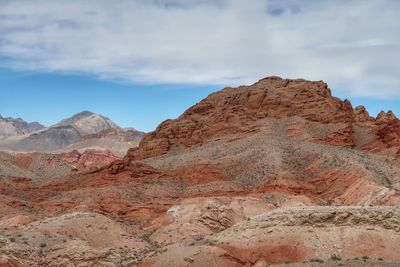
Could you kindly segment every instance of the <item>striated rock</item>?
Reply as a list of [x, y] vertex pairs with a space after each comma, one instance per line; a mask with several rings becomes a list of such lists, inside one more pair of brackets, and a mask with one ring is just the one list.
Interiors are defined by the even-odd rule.
[[[399, 209], [384, 207], [377, 208], [357, 207], [307, 207], [305, 208], [296, 208], [280, 209], [251, 218], [235, 225], [207, 239], [207, 242], [197, 242], [191, 247], [175, 247], [152, 260], [151, 266], [187, 266], [184, 262], [186, 258], [191, 258], [191, 266], [264, 266], [278, 264], [300, 263], [294, 266], [321, 266], [312, 264], [312, 261], [324, 263], [324, 266], [337, 266], [335, 261], [346, 261], [347, 265], [349, 259], [366, 257], [363, 263], [348, 266], [366, 266], [365, 262], [369, 257], [374, 258], [381, 257], [381, 263], [373, 266], [396, 266], [384, 264], [383, 259], [395, 262], [399, 261], [400, 257], [396, 250], [400, 245], [400, 230], [398, 221]], [[310, 261], [310, 265], [301, 265], [301, 262], [307, 262]]]
[[8, 256], [2, 255], [0, 258], [0, 267], [18, 267], [23, 266], [21, 265], [16, 261], [7, 257]]
[[390, 110], [391, 111], [386, 112], [382, 111], [378, 114], [376, 119], [376, 123], [381, 124], [383, 124], [391, 122], [397, 120], [397, 118], [395, 114]]
[[69, 152], [60, 154], [62, 160], [67, 162], [77, 169], [91, 168], [95, 167], [98, 168], [109, 164], [119, 159], [119, 158], [114, 155], [109, 151], [98, 150], [88, 149], [81, 153], [76, 150]]
[[348, 147], [352, 148], [356, 146], [356, 138], [354, 134], [354, 132], [351, 126], [349, 126], [345, 128], [342, 128], [334, 132], [330, 133], [326, 136], [315, 140], [316, 142], [320, 142], [326, 144], [337, 146]]
[[400, 145], [400, 121], [396, 119], [392, 119], [394, 120], [390, 120], [388, 123], [381, 125], [381, 126], [377, 133], [378, 139], [380, 140], [389, 147], [398, 146]]
[[141, 177], [152, 174], [159, 173], [157, 170], [149, 165], [143, 163], [137, 162], [132, 162], [124, 160], [116, 160], [118, 161], [114, 161], [106, 167], [107, 171], [111, 174], [115, 175], [125, 171], [130, 171], [132, 176], [137, 177]]
[[375, 140], [364, 146], [365, 150], [373, 152], [381, 152], [385, 153], [387, 150], [389, 155], [399, 156], [397, 154], [393, 154], [392, 148], [399, 149], [400, 147], [400, 122], [392, 112], [385, 113], [381, 112], [378, 116], [376, 120], [376, 124], [374, 125], [373, 132], [376, 136]]
[[371, 122], [375, 119], [374, 118], [370, 116], [368, 112], [364, 106], [360, 105], [361, 106], [357, 106], [354, 110], [354, 117], [356, 122]]
[[141, 160], [175, 152], [185, 148], [202, 145], [215, 140], [242, 138], [260, 132], [266, 119], [274, 118], [285, 120], [298, 118], [297, 122], [288, 127], [288, 131], [293, 137], [314, 142], [337, 146], [360, 149], [376, 153], [383, 153], [397, 157], [400, 150], [400, 122], [392, 111], [379, 113], [376, 119], [370, 116], [364, 106], [358, 106], [354, 109], [347, 99], [343, 101], [332, 96], [327, 84], [321, 81], [316, 82], [299, 79], [293, 80], [276, 77], [267, 77], [250, 86], [241, 86], [237, 88], [227, 88], [212, 94], [186, 111], [178, 118], [174, 120], [167, 120], [160, 124], [154, 132], [146, 134], [137, 148], [130, 149], [127, 154], [128, 160]]
[[[186, 111], [178, 119], [165, 121], [153, 132], [146, 135], [138, 148], [130, 149], [125, 158], [118, 158], [106, 151], [77, 149], [58, 155], [38, 153], [18, 154], [0, 153], [0, 253], [17, 260], [24, 266], [263, 266], [274, 264], [282, 266], [398, 266], [400, 261], [398, 250], [400, 246], [399, 208], [400, 200], [400, 161], [393, 156], [400, 156], [399, 121], [391, 112], [380, 114], [377, 119], [371, 118], [365, 108], [360, 106], [353, 109], [350, 102], [333, 97], [326, 83], [268, 77], [252, 85], [224, 89], [211, 95]], [[78, 143], [87, 147], [96, 146], [98, 140], [112, 140], [125, 141], [130, 138], [121, 129], [109, 128], [96, 133], [84, 134]], [[85, 112], [66, 122], [79, 133], [90, 130], [84, 124], [79, 130], [71, 126], [94, 115]], [[90, 119], [96, 127], [102, 128], [104, 120]], [[364, 255], [375, 259], [367, 261]]]
[[[153, 157], [158, 156], [164, 154], [168, 152], [170, 148], [170, 143], [169, 139], [164, 137], [156, 139], [152, 139], [157, 137], [156, 132], [154, 132], [149, 134], [145, 135], [144, 140], [143, 138], [144, 141], [140, 143], [140, 148], [136, 147], [134, 148], [130, 148], [127, 153], [127, 157], [130, 159], [141, 159]], [[158, 129], [161, 127], [160, 125]]]
[[326, 83], [321, 81], [313, 82], [300, 79], [293, 80], [276, 77], [267, 77], [250, 86], [242, 86], [238, 88], [226, 88], [210, 95], [205, 99], [187, 110], [177, 120], [168, 120], [159, 125], [156, 131], [145, 136], [138, 149], [131, 149], [128, 153], [128, 157], [135, 159], [142, 159], [167, 153], [172, 147], [181, 146], [187, 147], [204, 143], [217, 138], [239, 133], [243, 135], [255, 132], [259, 128], [258, 124], [261, 119], [269, 117], [279, 118], [288, 117], [300, 117], [310, 121], [324, 123], [350, 123], [355, 121], [352, 105], [348, 100], [342, 101], [336, 97], [332, 97], [331, 92]]
[[199, 237], [223, 231], [244, 220], [253, 216], [261, 214], [274, 208], [274, 206], [260, 199], [243, 197], [200, 197], [198, 198], [189, 198], [182, 201], [179, 205], [175, 205], [168, 209], [167, 213], [163, 214], [152, 222], [152, 228], [157, 229], [152, 236], [152, 240], [162, 243], [175, 243], [191, 236], [194, 240], [201, 239]]

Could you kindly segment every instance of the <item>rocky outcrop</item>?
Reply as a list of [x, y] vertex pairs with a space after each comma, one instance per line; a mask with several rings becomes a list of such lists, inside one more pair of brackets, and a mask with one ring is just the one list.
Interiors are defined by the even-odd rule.
[[396, 232], [400, 232], [400, 209], [397, 207], [367, 207], [343, 206], [341, 207], [300, 207], [275, 210], [269, 213], [256, 217], [251, 222], [244, 222], [240, 225], [233, 227], [230, 231], [239, 230], [241, 227], [246, 228], [252, 228], [252, 224], [257, 224], [257, 227], [262, 228], [267, 228], [277, 226], [312, 226], [317, 227], [352, 226], [377, 226], [388, 230], [392, 230]]
[[382, 111], [377, 115], [376, 122], [378, 124], [386, 124], [397, 120], [397, 118], [395, 114], [390, 110], [391, 111], [386, 112]]
[[[163, 266], [167, 264], [174, 266], [264, 266], [278, 264], [299, 263], [293, 266], [344, 266], [346, 261], [346, 266], [369, 266], [366, 262], [369, 258], [376, 259], [380, 258], [380, 264], [370, 266], [396, 266], [385, 264], [384, 260], [399, 262], [400, 256], [395, 251], [400, 246], [399, 209], [386, 207], [373, 208], [361, 207], [308, 207], [298, 208], [280, 209], [250, 218], [208, 238], [204, 241], [195, 242], [185, 247], [176, 247], [152, 260], [149, 266]], [[347, 261], [354, 258], [363, 259], [364, 262], [352, 263]], [[147, 266], [145, 262], [142, 266]]]
[[16, 137], [22, 135], [28, 134], [42, 129], [46, 127], [37, 122], [33, 122], [29, 123], [25, 121], [20, 118], [15, 119], [13, 118], [4, 118], [0, 116], [0, 140], [3, 139], [12, 137]]
[[377, 133], [378, 139], [383, 142], [383, 143], [389, 147], [398, 147], [400, 144], [400, 121], [396, 119], [392, 120], [387, 123], [382, 125], [379, 129]]
[[107, 165], [119, 159], [119, 158], [114, 155], [109, 151], [99, 150], [93, 150], [89, 149], [81, 153], [75, 150], [65, 153], [60, 154], [61, 159], [69, 163], [73, 168], [78, 170], [88, 168], [99, 168], [103, 166]]
[[[331, 92], [326, 83], [319, 81], [308, 81], [300, 79], [293, 80], [276, 77], [267, 77], [250, 86], [241, 86], [237, 88], [227, 88], [212, 94], [186, 111], [178, 118], [174, 120], [167, 120], [160, 124], [155, 131], [145, 135], [138, 147], [130, 149], [127, 154], [127, 158], [134, 160], [140, 160], [166, 154], [180, 149], [204, 144], [214, 140], [242, 138], [260, 131], [263, 126], [263, 120], [269, 118], [285, 119], [290, 118], [298, 118], [304, 121], [295, 125], [290, 129], [292, 135], [310, 140], [314, 142], [337, 146], [361, 149], [371, 152], [383, 152], [397, 157], [400, 146], [400, 122], [392, 111], [378, 113], [377, 118], [371, 117], [364, 106], [357, 106], [354, 110], [349, 100], [343, 101], [331, 95]], [[319, 124], [319, 129], [305, 129], [305, 122]]]
[[324, 123], [351, 123], [356, 121], [351, 103], [347, 100], [343, 101], [332, 96], [327, 84], [321, 81], [313, 82], [300, 79], [293, 80], [276, 77], [267, 77], [250, 86], [242, 86], [238, 88], [227, 88], [212, 94], [197, 104], [185, 111], [178, 119], [165, 121], [153, 132], [146, 135], [140, 144], [138, 149], [133, 149], [128, 152], [128, 157], [135, 159], [140, 159], [165, 154], [174, 146], [181, 146], [188, 147], [207, 142], [213, 139], [239, 133], [248, 134], [258, 130], [261, 119], [269, 117], [279, 118], [296, 116], [310, 121]]
[[105, 168], [109, 174], [114, 175], [119, 174], [119, 173], [128, 171], [131, 172], [131, 176], [139, 177], [143, 177], [147, 175], [158, 173], [158, 171], [154, 168], [149, 165], [138, 162], [132, 162], [124, 160], [116, 160], [111, 163]]
[[376, 120], [372, 131], [376, 137], [374, 141], [367, 144], [364, 147], [365, 150], [373, 152], [383, 152], [387, 151], [388, 154], [394, 156], [400, 156], [393, 152], [400, 150], [400, 120], [395, 116], [393, 112], [390, 111], [386, 113], [384, 112], [379, 113]]
[[314, 141], [335, 146], [339, 146], [352, 148], [356, 146], [356, 139], [352, 126], [348, 126], [328, 134], [325, 137], [317, 139]]
[[357, 106], [354, 110], [354, 117], [356, 122], [362, 122], [360, 123], [366, 122], [370, 122], [374, 121], [374, 118], [370, 116], [368, 112], [364, 106]]

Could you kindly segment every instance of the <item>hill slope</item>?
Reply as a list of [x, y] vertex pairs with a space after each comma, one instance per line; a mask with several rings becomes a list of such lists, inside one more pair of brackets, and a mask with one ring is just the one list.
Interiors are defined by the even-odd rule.
[[21, 134], [16, 134], [5, 137], [0, 140], [0, 148], [18, 151], [62, 152], [68, 150], [75, 150], [96, 149], [109, 150], [119, 155], [124, 154], [128, 148], [135, 147], [141, 139], [143, 133], [135, 130], [128, 130], [121, 128], [109, 119], [101, 115], [86, 111], [74, 115], [70, 118], [65, 119], [54, 125], [47, 128], [40, 128], [36, 129], [31, 126], [32, 131], [26, 131]]
[[[225, 89], [211, 95], [186, 111], [177, 119], [164, 121], [156, 131], [145, 135], [138, 148], [131, 149], [123, 159], [114, 161], [102, 168], [44, 180], [19, 182], [5, 181], [0, 185], [0, 229], [1, 235], [0, 252], [8, 257], [8, 261], [23, 266], [74, 266], [83, 262], [103, 266], [261, 266], [273, 265], [288, 266], [398, 266], [400, 262], [399, 248], [400, 236], [398, 220], [400, 199], [399, 122], [392, 112], [383, 113], [373, 119], [363, 107], [353, 108], [350, 102], [333, 97], [326, 83], [268, 77], [252, 85]], [[82, 157], [72, 154], [68, 157], [74, 162]]]
[[[197, 104], [187, 110], [177, 120], [168, 120], [162, 123], [155, 132], [150, 133], [145, 136], [138, 149], [132, 149], [128, 155], [133, 158], [138, 159], [162, 155], [178, 147], [189, 147], [201, 144], [217, 139], [226, 139], [233, 135], [238, 134], [244, 137], [258, 131], [262, 128], [262, 120], [266, 118], [287, 119], [299, 119], [288, 130], [289, 135], [310, 141], [360, 149], [364, 150], [386, 152], [394, 156], [400, 148], [400, 122], [392, 112], [381, 112], [377, 118], [370, 117], [363, 105], [354, 109], [348, 100], [343, 101], [331, 95], [331, 91], [325, 83], [321, 81], [313, 82], [300, 79], [293, 80], [276, 77], [267, 77], [250, 86], [242, 86], [238, 88], [227, 88], [212, 94]], [[312, 124], [320, 128], [306, 128]]]
[[23, 135], [31, 133], [42, 129], [45, 128], [45, 127], [37, 122], [33, 122], [29, 123], [25, 121], [20, 118], [15, 119], [11, 118], [4, 118], [0, 116], [0, 140], [3, 139], [15, 136]]

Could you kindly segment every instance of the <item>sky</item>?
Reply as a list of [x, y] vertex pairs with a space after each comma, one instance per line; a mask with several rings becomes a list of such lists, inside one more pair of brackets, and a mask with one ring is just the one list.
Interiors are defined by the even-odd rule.
[[38, 121], [48, 126], [83, 109], [103, 114], [124, 127], [133, 127], [145, 131], [151, 131], [164, 119], [177, 117], [187, 108], [214, 91], [224, 87], [253, 83], [264, 77], [274, 75], [289, 78], [301, 78], [327, 81], [334, 95], [352, 100], [354, 106], [364, 104], [373, 115], [382, 110], [392, 109], [400, 115], [400, 1], [392, 0], [161, 0], [0, 0], [0, 114], [4, 116], [21, 117], [29, 121]]
[[204, 98], [210, 93], [221, 88], [212, 86], [174, 84], [138, 85], [106, 81], [87, 76], [50, 74], [37, 74], [23, 73], [0, 69], [1, 96], [0, 101], [0, 115], [4, 117], [20, 117], [27, 121], [38, 121], [44, 125], [49, 126], [63, 119], [85, 110], [101, 114], [111, 119], [122, 127], [132, 127], [147, 132], [154, 130], [159, 123], [170, 118], [176, 118], [189, 107]]

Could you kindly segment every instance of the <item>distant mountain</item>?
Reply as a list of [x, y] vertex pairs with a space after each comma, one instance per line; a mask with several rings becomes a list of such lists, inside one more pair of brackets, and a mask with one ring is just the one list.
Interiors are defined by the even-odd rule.
[[88, 149], [100, 149], [112, 151], [114, 155], [120, 156], [124, 156], [129, 148], [133, 148], [137, 146], [145, 134], [131, 128], [126, 129], [118, 128], [110, 128], [94, 134], [86, 135], [79, 141], [72, 144], [65, 148], [65, 150], [77, 150], [81, 152]]
[[123, 155], [127, 149], [137, 146], [144, 133], [130, 129], [123, 129], [106, 117], [89, 111], [83, 111], [54, 125], [47, 128], [37, 123], [29, 124], [20, 119], [1, 119], [8, 122], [0, 125], [0, 148], [9, 150], [22, 151], [61, 152], [74, 149], [81, 150], [92, 148], [105, 150], [109, 150], [118, 155]]
[[28, 134], [42, 129], [46, 127], [37, 122], [33, 122], [29, 123], [20, 118], [15, 119], [13, 118], [4, 118], [0, 115], [0, 139], [4, 139], [12, 136], [16, 136]]
[[118, 126], [108, 118], [98, 114], [91, 112], [87, 111], [83, 111], [75, 115], [70, 118], [65, 119], [50, 128], [59, 127], [72, 127], [82, 136], [90, 134], [95, 134], [108, 129], [112, 128], [116, 129], [121, 127]]

